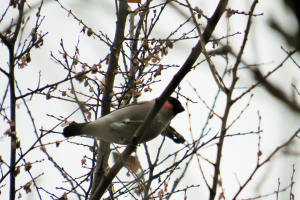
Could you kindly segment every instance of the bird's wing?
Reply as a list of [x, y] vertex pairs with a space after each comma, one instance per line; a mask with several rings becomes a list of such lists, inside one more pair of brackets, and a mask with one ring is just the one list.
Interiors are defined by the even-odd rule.
[[125, 108], [129, 108], [133, 106], [140, 106], [147, 105], [145, 104], [152, 102], [150, 101], [143, 101], [135, 103], [125, 105], [111, 112], [112, 113], [116, 111], [117, 111], [121, 110]]
[[144, 101], [136, 103], [127, 105], [122, 107], [118, 109], [113, 111], [104, 117], [105, 118], [110, 118], [111, 122], [120, 122], [120, 123], [126, 120], [142, 120], [144, 119], [146, 115], [152, 107], [154, 103], [154, 101]]
[[129, 120], [126, 120], [122, 122], [115, 122], [111, 124], [110, 125], [112, 131], [123, 131], [134, 130], [138, 128], [143, 121], [144, 120], [133, 120], [127, 119]]
[[130, 132], [135, 131], [141, 124], [151, 108], [154, 103], [154, 101], [144, 101], [138, 103], [127, 105], [119, 109], [112, 112], [108, 115], [103, 117], [108, 119], [109, 117], [111, 131]]

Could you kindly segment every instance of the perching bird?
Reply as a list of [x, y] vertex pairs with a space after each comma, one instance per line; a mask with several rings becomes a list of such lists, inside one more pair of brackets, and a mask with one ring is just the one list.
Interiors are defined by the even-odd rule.
[[[94, 136], [106, 141], [114, 143], [123, 144], [127, 145], [130, 141], [130, 139], [141, 124], [150, 110], [151, 110], [155, 102], [155, 99], [151, 101], [147, 101], [139, 102], [135, 104], [131, 104], [120, 108], [121, 109], [116, 110], [105, 116], [100, 118], [95, 121], [87, 123], [72, 123], [67, 127], [63, 131], [63, 135], [66, 137], [81, 135]], [[171, 120], [179, 113], [185, 111], [179, 100], [173, 97], [169, 97], [151, 124], [141, 140], [140, 143], [143, 143], [151, 140], [157, 137], [168, 125]]]

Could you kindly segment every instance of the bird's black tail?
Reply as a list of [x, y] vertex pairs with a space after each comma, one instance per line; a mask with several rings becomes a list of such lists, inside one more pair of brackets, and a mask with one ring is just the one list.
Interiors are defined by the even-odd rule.
[[82, 129], [87, 123], [81, 123], [79, 124], [75, 123], [71, 123], [71, 124], [63, 129], [63, 134], [65, 137], [69, 137], [74, 136], [81, 135], [83, 134]]

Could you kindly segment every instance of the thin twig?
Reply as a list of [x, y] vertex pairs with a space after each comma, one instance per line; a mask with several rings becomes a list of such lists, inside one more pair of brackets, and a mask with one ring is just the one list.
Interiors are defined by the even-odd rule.
[[272, 157], [280, 150], [284, 147], [290, 144], [290, 143], [300, 131], [300, 129], [298, 129], [290, 138], [290, 139], [281, 145], [276, 148], [263, 162], [259, 164], [258, 162], [256, 167], [244, 184], [243, 184], [235, 195], [233, 199], [236, 199], [237, 197], [240, 193], [242, 191], [252, 178], [259, 168], [268, 162], [269, 162]]
[[222, 117], [220, 116], [212, 110], [200, 96], [197, 91], [196, 88], [193, 87], [190, 82], [188, 81], [187, 81], [189, 84], [191, 88], [193, 88], [193, 89], [197, 95], [198, 97], [205, 105], [210, 111], [220, 119], [222, 119]]

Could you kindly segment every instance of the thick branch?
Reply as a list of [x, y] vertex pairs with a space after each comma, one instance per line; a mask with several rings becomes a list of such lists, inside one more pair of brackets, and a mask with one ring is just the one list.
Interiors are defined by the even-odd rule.
[[[21, 25], [21, 23], [23, 15], [23, 11], [25, 0], [22, 0], [19, 5], [19, 16], [16, 28], [14, 32], [14, 35], [8, 43], [7, 45], [9, 52], [9, 57], [10, 55], [9, 62], [9, 75], [10, 95], [10, 118], [14, 123], [11, 127], [11, 132], [15, 132], [16, 130], [16, 104], [15, 87], [14, 66], [15, 66], [14, 62], [15, 62], [14, 52], [14, 48], [15, 44]], [[13, 142], [14, 144], [16, 139], [17, 138], [11, 137], [11, 149], [10, 166], [14, 166], [16, 162], [16, 149], [13, 144]], [[10, 173], [10, 200], [14, 200], [15, 198], [15, 178], [14, 173]]]
[[252, 13], [253, 13], [255, 6], [258, 2], [257, 0], [254, 0], [252, 5], [250, 9], [250, 14], [248, 20], [244, 38], [243, 43], [235, 64], [234, 69], [233, 67], [232, 83], [229, 90], [228, 89], [226, 106], [223, 118], [222, 117], [222, 122], [220, 134], [221, 134], [220, 137], [218, 145], [217, 154], [217, 159], [216, 159], [214, 172], [212, 189], [210, 191], [210, 200], [214, 200], [216, 195], [217, 190], [218, 180], [220, 172], [221, 159], [222, 155], [222, 149], [227, 129], [226, 129], [229, 112], [234, 102], [231, 99], [234, 88], [236, 83], [238, 79], [237, 74], [237, 69], [241, 61], [241, 59], [246, 43], [248, 36], [249, 31], [250, 29]]
[[[110, 94], [113, 90], [115, 76], [114, 72], [117, 70], [119, 57], [122, 45], [124, 38], [125, 26], [128, 13], [128, 7], [127, 0], [120, 0], [119, 3], [119, 11], [118, 20], [116, 24], [116, 32], [113, 44], [111, 47], [111, 51], [108, 69], [105, 78], [105, 82], [106, 88], [105, 86], [102, 102], [102, 116], [106, 115], [110, 113], [111, 104], [111, 100], [112, 96]], [[92, 190], [92, 195], [95, 196], [94, 194], [101, 181], [103, 178], [103, 173], [106, 169], [108, 165], [108, 161], [110, 150], [110, 143], [101, 140], [101, 143], [99, 151], [102, 154], [98, 156], [97, 165], [94, 176], [94, 180]]]

